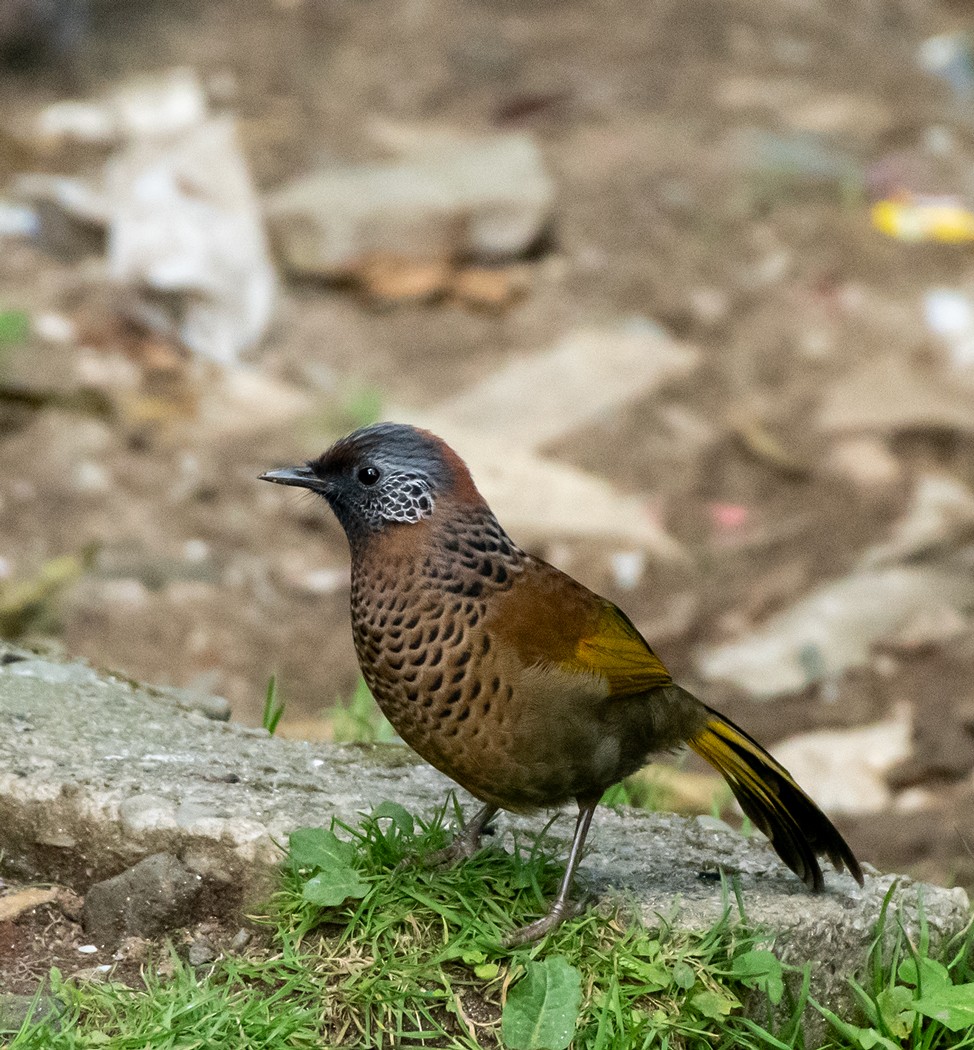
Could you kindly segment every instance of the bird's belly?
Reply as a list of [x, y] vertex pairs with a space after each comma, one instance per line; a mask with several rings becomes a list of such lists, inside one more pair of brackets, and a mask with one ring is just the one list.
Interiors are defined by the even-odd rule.
[[467, 657], [459, 667], [452, 661], [402, 661], [400, 654], [372, 660], [362, 668], [378, 704], [405, 742], [427, 761], [478, 798], [516, 812], [559, 803], [573, 797], [597, 795], [631, 769], [620, 770], [623, 747], [615, 732], [596, 714], [605, 694], [590, 676], [545, 674], [510, 665], [488, 654]]

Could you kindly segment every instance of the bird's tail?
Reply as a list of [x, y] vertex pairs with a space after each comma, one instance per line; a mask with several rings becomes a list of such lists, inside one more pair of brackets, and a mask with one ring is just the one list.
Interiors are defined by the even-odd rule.
[[825, 886], [817, 855], [826, 855], [838, 871], [846, 868], [861, 886], [863, 878], [860, 866], [848, 845], [828, 818], [799, 786], [787, 771], [746, 733], [714, 710], [706, 707], [707, 719], [703, 726], [688, 742], [690, 747], [719, 771], [728, 783], [744, 812], [769, 839], [781, 859], [814, 891], [819, 891]]

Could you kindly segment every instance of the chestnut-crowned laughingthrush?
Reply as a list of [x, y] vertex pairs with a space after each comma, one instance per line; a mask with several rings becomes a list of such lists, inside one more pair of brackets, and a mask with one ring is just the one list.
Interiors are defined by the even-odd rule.
[[862, 881], [860, 866], [837, 829], [780, 765], [746, 733], [673, 682], [662, 662], [622, 611], [549, 564], [521, 550], [499, 524], [458, 455], [434, 434], [406, 425], [382, 423], [357, 430], [305, 465], [266, 472], [262, 479], [305, 488], [324, 497], [345, 529], [351, 552], [351, 613], [354, 641], [362, 673], [380, 707], [407, 745], [485, 804], [454, 843], [452, 856], [470, 856], [497, 808], [520, 812], [577, 800], [578, 818], [564, 879], [547, 915], [509, 937], [509, 944], [539, 938], [574, 911], [568, 895], [594, 810], [605, 790], [644, 765], [651, 756], [686, 743], [724, 776], [746, 815], [766, 834], [782, 860], [814, 891], [824, 887], [818, 854]]

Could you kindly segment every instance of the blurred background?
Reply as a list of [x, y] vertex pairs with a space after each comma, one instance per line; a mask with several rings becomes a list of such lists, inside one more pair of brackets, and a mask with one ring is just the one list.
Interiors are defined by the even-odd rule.
[[[312, 739], [383, 736], [359, 681], [349, 631], [345, 539], [321, 503], [256, 481], [261, 470], [313, 457], [342, 432], [384, 417], [426, 424], [457, 445], [513, 538], [622, 605], [680, 680], [764, 741], [830, 813], [863, 859], [945, 884], [974, 884], [974, 9], [958, 0], [615, 0], [207, 0], [0, 0], [0, 635], [151, 682], [226, 698], [232, 718], [259, 725], [270, 675], [285, 706], [278, 733]], [[627, 797], [708, 813], [726, 803], [720, 785], [682, 758], [630, 784]]]

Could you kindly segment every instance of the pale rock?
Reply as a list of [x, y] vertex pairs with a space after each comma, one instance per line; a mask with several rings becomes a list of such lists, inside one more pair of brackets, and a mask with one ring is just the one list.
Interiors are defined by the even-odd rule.
[[934, 646], [942, 646], [961, 638], [970, 631], [970, 624], [967, 618], [956, 609], [946, 605], [918, 610], [916, 615], [907, 620], [901, 629], [887, 642], [888, 646], [901, 654], [910, 654]]
[[905, 789], [897, 793], [892, 800], [893, 807], [897, 812], [908, 813], [922, 812], [924, 810], [934, 810], [938, 804], [938, 799], [936, 793], [928, 788], [918, 786]]
[[133, 393], [139, 390], [142, 380], [141, 371], [136, 362], [120, 354], [103, 353], [82, 347], [73, 357], [73, 365], [75, 376], [80, 383], [114, 393]]
[[168, 138], [202, 123], [207, 117], [207, 98], [196, 74], [191, 68], [176, 68], [131, 79], [114, 87], [101, 98], [86, 100], [70, 100], [53, 103], [42, 110], [37, 120], [37, 133], [43, 140], [76, 141], [101, 145], [115, 145], [131, 138]]
[[86, 275], [91, 281], [106, 282], [132, 294], [125, 310], [149, 328], [179, 342], [202, 359], [230, 366], [260, 341], [269, 325], [276, 297], [276, 280], [259, 201], [231, 117], [192, 123], [165, 138], [133, 136], [109, 158], [100, 178], [90, 180], [43, 174], [24, 175], [15, 182], [15, 192], [32, 201], [48, 201], [81, 222], [107, 229], [107, 256], [97, 272]]
[[927, 473], [917, 480], [910, 503], [904, 515], [894, 526], [889, 540], [866, 551], [861, 561], [865, 565], [877, 565], [930, 554], [968, 539], [974, 536], [974, 493], [960, 480], [943, 473]]
[[429, 411], [430, 418], [447, 431], [452, 427], [503, 435], [504, 441], [525, 449], [535, 449], [564, 437], [660, 389], [665, 384], [687, 377], [699, 363], [699, 351], [677, 341], [651, 320], [635, 316], [610, 325], [586, 327], [569, 332], [546, 350], [512, 357], [509, 363], [457, 394], [435, 404]]
[[811, 682], [833, 678], [848, 669], [868, 665], [875, 644], [892, 639], [921, 612], [950, 608], [962, 612], [974, 606], [974, 576], [931, 566], [895, 565], [865, 569], [819, 587], [765, 621], [759, 627], [730, 642], [705, 648], [697, 656], [697, 670], [704, 679], [730, 682], [752, 696], [765, 699], [804, 688]]
[[254, 367], [240, 365], [234, 369], [222, 370], [201, 387], [197, 414], [193, 424], [194, 433], [203, 426], [209, 435], [224, 437], [248, 433], [265, 428], [278, 428], [298, 420], [312, 409], [315, 401], [307, 391]]
[[937, 428], [968, 434], [974, 433], [974, 391], [952, 382], [930, 368], [902, 357], [885, 355], [836, 381], [823, 395], [818, 421], [819, 428], [827, 434], [893, 434], [907, 430]]
[[851, 729], [824, 730], [797, 735], [779, 743], [772, 748], [774, 755], [826, 813], [848, 815], [880, 812], [890, 806], [893, 795], [886, 782], [886, 773], [911, 754], [912, 727], [909, 709], [903, 706], [891, 720]]
[[643, 548], [652, 557], [668, 562], [683, 562], [689, 557], [680, 544], [661, 527], [647, 500], [620, 491], [598, 475], [550, 459], [536, 456], [479, 432], [464, 431], [436, 423], [430, 427], [455, 447], [468, 465], [480, 491], [504, 525], [519, 542], [546, 542], [557, 536], [566, 539], [590, 538]]
[[[171, 322], [182, 344], [203, 358], [228, 366], [260, 341], [270, 320], [276, 293], [276, 281], [257, 198], [232, 120], [222, 117], [189, 127], [179, 136], [162, 143], [140, 140], [111, 160], [106, 171], [106, 192], [111, 203], [108, 231], [108, 278], [138, 291], [152, 293], [144, 300], [145, 320], [164, 331]], [[151, 295], [167, 297], [167, 307], [151, 299]]]
[[825, 458], [824, 472], [850, 482], [866, 493], [887, 491], [899, 482], [902, 474], [900, 463], [890, 450], [886, 442], [877, 436], [863, 435], [840, 439], [834, 444]]
[[648, 498], [621, 492], [599, 476], [541, 455], [538, 450], [621, 408], [692, 371], [699, 359], [695, 349], [677, 343], [655, 324], [643, 318], [633, 318], [614, 325], [571, 332], [548, 350], [517, 358], [487, 378], [423, 411], [397, 408], [393, 417], [427, 428], [444, 438], [466, 461], [482, 493], [515, 538], [550, 542], [555, 539], [595, 538], [640, 550], [666, 561], [686, 561], [687, 553], [661, 526]]
[[275, 192], [266, 203], [273, 240], [290, 271], [334, 279], [354, 273], [372, 257], [387, 255], [429, 260], [479, 259], [489, 261], [517, 258], [535, 244], [551, 217], [556, 192], [533, 137], [522, 133], [481, 137], [434, 132], [404, 146], [398, 158], [390, 162], [335, 167], [310, 174]]

